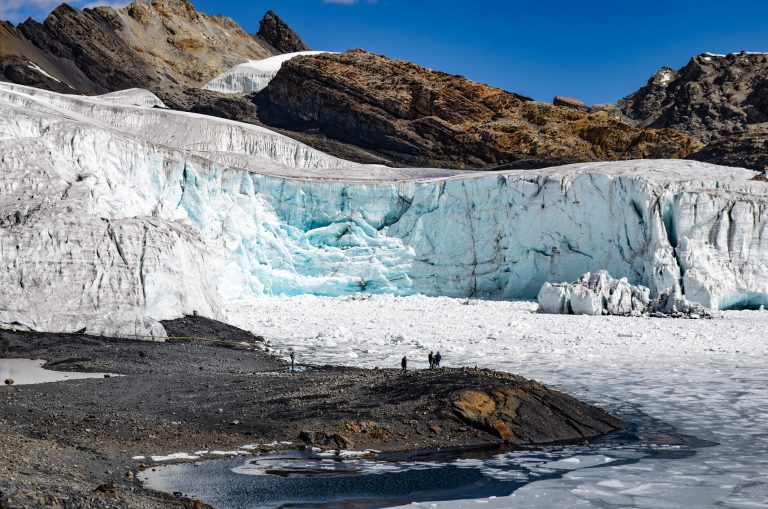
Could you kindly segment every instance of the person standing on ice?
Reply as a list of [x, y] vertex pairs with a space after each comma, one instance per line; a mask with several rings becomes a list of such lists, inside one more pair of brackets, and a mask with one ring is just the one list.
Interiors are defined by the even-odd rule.
[[428, 356], [429, 365], [429, 369], [433, 369], [434, 365], [434, 356], [432, 351], [431, 350]]
[[295, 353], [292, 349], [290, 352], [291, 368], [291, 372], [294, 372], [295, 354]]
[[439, 351], [435, 354], [434, 359], [434, 366], [439, 369], [441, 360], [441, 355]]
[[406, 373], [407, 371], [407, 357], [405, 356], [403, 356], [401, 362], [401, 373]]

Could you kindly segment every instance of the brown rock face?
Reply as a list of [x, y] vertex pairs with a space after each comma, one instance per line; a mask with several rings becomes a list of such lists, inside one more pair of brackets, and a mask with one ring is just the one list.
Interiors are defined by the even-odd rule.
[[265, 15], [260, 24], [260, 28], [257, 35], [281, 53], [288, 53], [304, 51], [308, 51], [310, 49], [299, 36], [279, 17], [274, 12], [270, 10]]
[[478, 168], [506, 165], [521, 167], [539, 167], [572, 162], [657, 157], [682, 158], [701, 148], [701, 144], [689, 136], [670, 130], [655, 131], [639, 129], [605, 112], [588, 113], [533, 101], [527, 98], [457, 76], [429, 70], [407, 62], [397, 61], [359, 50], [344, 53], [295, 58], [284, 64], [277, 76], [255, 99], [259, 107], [259, 118], [266, 124], [295, 131], [312, 132], [369, 150], [394, 164]]

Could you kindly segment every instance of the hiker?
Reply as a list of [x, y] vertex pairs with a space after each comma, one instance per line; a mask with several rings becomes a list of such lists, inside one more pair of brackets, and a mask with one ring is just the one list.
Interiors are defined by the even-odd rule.
[[405, 356], [403, 356], [401, 362], [401, 373], [405, 373], [407, 370], [407, 357]]
[[441, 359], [441, 355], [439, 351], [435, 354], [434, 359], [434, 364], [436, 368], [439, 368], [440, 366]]
[[429, 369], [433, 369], [434, 365], [434, 356], [432, 351], [431, 350], [428, 356], [429, 365]]
[[295, 353], [292, 349], [290, 352], [291, 368], [291, 372], [294, 372], [295, 354]]

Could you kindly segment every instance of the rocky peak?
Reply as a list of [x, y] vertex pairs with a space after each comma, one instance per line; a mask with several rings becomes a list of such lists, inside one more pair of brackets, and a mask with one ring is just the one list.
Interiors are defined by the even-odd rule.
[[643, 88], [619, 101], [617, 105], [623, 114], [644, 126], [676, 128], [707, 141], [745, 131], [747, 125], [768, 122], [768, 55], [761, 53], [740, 52], [723, 55], [705, 53], [695, 56], [682, 69], [676, 70], [665, 67], [652, 76]]
[[260, 27], [257, 34], [269, 44], [282, 53], [288, 53], [306, 51], [310, 49], [298, 35], [273, 11], [269, 10], [266, 13], [260, 23]]

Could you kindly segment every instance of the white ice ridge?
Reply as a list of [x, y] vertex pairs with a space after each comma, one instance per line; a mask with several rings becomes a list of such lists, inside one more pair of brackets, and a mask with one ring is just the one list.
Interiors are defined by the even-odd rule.
[[768, 187], [751, 179], [753, 172], [686, 161], [653, 160], [579, 164], [533, 171], [473, 172], [393, 168], [350, 164], [263, 128], [204, 116], [57, 94], [0, 83], [0, 264], [0, 323], [46, 331], [75, 331], [85, 327], [92, 333], [163, 337], [164, 331], [158, 321], [195, 313], [226, 320], [220, 304], [225, 299], [267, 295], [388, 293], [486, 297], [496, 299], [535, 298], [544, 282], [572, 281], [582, 274], [602, 269], [633, 284], [644, 284], [655, 294], [680, 286], [688, 298], [711, 308], [754, 307], [768, 303]]
[[263, 90], [275, 76], [280, 69], [283, 63], [297, 56], [322, 54], [328, 52], [320, 51], [304, 51], [278, 55], [260, 60], [248, 61], [236, 66], [210, 81], [203, 88], [209, 90], [228, 94], [253, 93]]
[[154, 94], [147, 90], [134, 88], [92, 97], [93, 98], [104, 102], [128, 106], [134, 106], [166, 108], [165, 104]]

